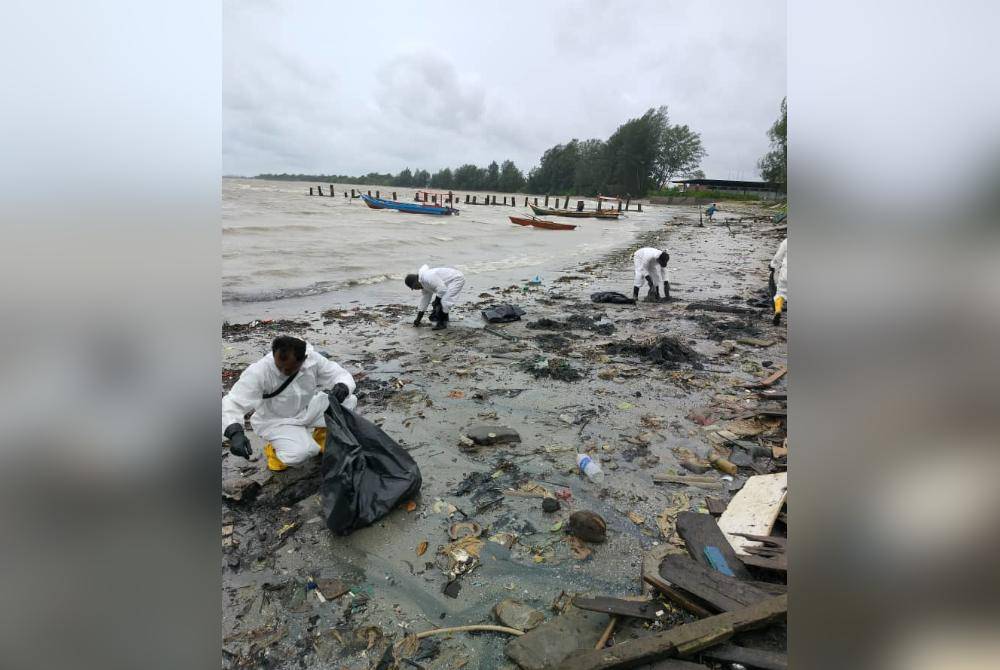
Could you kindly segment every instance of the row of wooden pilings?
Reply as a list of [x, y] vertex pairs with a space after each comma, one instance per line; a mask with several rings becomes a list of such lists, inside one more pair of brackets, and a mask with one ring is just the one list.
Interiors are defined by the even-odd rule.
[[[468, 205], [491, 205], [516, 206], [516, 196], [501, 196], [502, 200], [498, 203], [496, 195], [485, 194], [481, 203], [478, 195], [465, 194], [464, 203]], [[415, 196], [414, 201], [432, 204], [438, 204], [438, 194], [430, 194], [430, 200], [421, 200], [419, 190]], [[449, 191], [446, 197], [441, 197], [441, 204], [451, 204], [456, 201], [455, 193]], [[620, 200], [617, 205], [617, 211], [629, 211], [631, 201], [629, 197], [623, 204]], [[323, 187], [319, 186], [309, 188], [309, 195], [324, 196]], [[362, 192], [352, 188], [349, 195], [346, 191], [342, 192], [345, 198], [359, 198]], [[570, 196], [564, 196], [561, 209], [569, 209]], [[576, 211], [584, 211], [584, 200], [576, 200]], [[545, 195], [541, 206], [549, 207], [551, 196]], [[376, 190], [373, 197], [372, 191], [368, 190], [366, 194], [370, 197], [381, 198], [380, 191]], [[560, 196], [554, 196], [554, 209], [559, 209]], [[334, 185], [329, 185], [329, 196], [335, 196]], [[612, 210], [616, 207], [601, 208], [599, 200], [598, 205], [598, 211]], [[539, 197], [533, 197], [533, 204], [539, 207]], [[529, 196], [524, 196], [524, 206], [529, 206]], [[396, 191], [391, 192], [392, 200], [398, 200]], [[636, 211], [642, 212], [642, 204], [637, 202]]]

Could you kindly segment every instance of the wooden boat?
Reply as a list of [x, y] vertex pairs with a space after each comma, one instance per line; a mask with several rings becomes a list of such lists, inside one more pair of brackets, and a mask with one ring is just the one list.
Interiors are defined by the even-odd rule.
[[616, 210], [603, 211], [599, 212], [595, 210], [578, 211], [574, 210], [542, 207], [529, 203], [529, 204], [535, 215], [550, 216], [555, 216], [580, 218], [619, 219], [619, 214]]
[[374, 209], [394, 209], [401, 212], [408, 213], [426, 214], [435, 215], [446, 215], [457, 214], [458, 210], [454, 208], [402, 202], [377, 198], [362, 194], [361, 197], [368, 207]]
[[535, 218], [523, 218], [511, 216], [509, 218], [512, 223], [523, 226], [530, 226], [538, 228], [557, 230], [572, 230], [576, 228], [576, 225], [570, 224], [565, 224], [542, 220]]

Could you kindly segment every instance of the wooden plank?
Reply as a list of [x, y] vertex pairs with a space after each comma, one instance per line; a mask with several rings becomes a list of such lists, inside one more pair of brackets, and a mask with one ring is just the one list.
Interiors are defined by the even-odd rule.
[[674, 588], [660, 575], [659, 569], [662, 559], [672, 553], [680, 553], [678, 549], [666, 543], [652, 549], [644, 555], [641, 566], [641, 577], [644, 582], [658, 591], [674, 603], [699, 617], [707, 617], [713, 614], [702, 605], [696, 602], [694, 598]]
[[758, 541], [765, 545], [770, 545], [776, 547], [781, 547], [783, 548], [787, 546], [787, 538], [779, 536], [766, 536], [742, 533], [733, 533], [747, 539]]
[[784, 555], [779, 555], [772, 558], [768, 558], [757, 556], [748, 555], [740, 558], [746, 566], [771, 570], [782, 572], [787, 572], [787, 557]]
[[756, 315], [761, 313], [761, 310], [752, 308], [709, 302], [691, 302], [686, 306], [685, 310], [697, 310], [746, 315]]
[[705, 650], [700, 653], [703, 657], [718, 661], [737, 663], [764, 670], [787, 670], [788, 664], [787, 655], [783, 653], [753, 649], [729, 644], [722, 644]]
[[652, 474], [653, 483], [668, 483], [688, 485], [711, 490], [720, 490], [724, 488], [722, 483], [718, 479], [693, 475], [689, 476], [678, 476], [666, 474]]
[[712, 497], [706, 497], [705, 499], [706, 505], [711, 515], [718, 516], [724, 513], [728, 503], [720, 499]]
[[786, 499], [787, 493], [787, 471], [768, 475], [758, 475], [750, 477], [729, 503], [726, 510], [719, 519], [718, 524], [737, 554], [741, 557], [748, 554], [743, 548], [755, 542], [735, 534], [740, 533], [760, 535], [769, 535]]
[[693, 560], [706, 567], [713, 567], [704, 551], [708, 547], [716, 547], [720, 551], [725, 562], [736, 578], [747, 580], [752, 579], [751, 574], [742, 563], [724, 535], [719, 528], [714, 518], [707, 514], [686, 511], [679, 513], [676, 517], [675, 526], [678, 534], [685, 542], [688, 552]]
[[605, 615], [580, 609], [569, 605], [563, 613], [545, 622], [521, 636], [509, 641], [505, 648], [505, 654], [523, 670], [547, 670], [554, 667], [569, 655], [582, 648], [593, 650], [596, 643], [608, 625], [609, 617]]
[[744, 385], [744, 388], [751, 389], [767, 388], [767, 387], [771, 386], [784, 376], [787, 372], [787, 367], [783, 366], [767, 377], [759, 382]]
[[592, 598], [576, 597], [573, 601], [573, 605], [581, 609], [613, 615], [638, 618], [655, 621], [667, 615], [661, 603], [649, 599], [641, 600], [630, 600], [608, 597], [596, 597]]
[[787, 619], [787, 595], [782, 595], [739, 610], [717, 615], [636, 640], [625, 641], [607, 649], [581, 651], [567, 657], [556, 667], [562, 670], [614, 670], [624, 668], [633, 668], [642, 664], [677, 656], [691, 656], [702, 650], [721, 643], [730, 638], [734, 633], [761, 627]]
[[708, 605], [714, 611], [732, 611], [747, 607], [770, 598], [771, 594], [758, 588], [746, 580], [728, 576], [709, 567], [699, 564], [687, 556], [669, 555], [664, 558], [660, 566], [660, 575], [673, 586], [691, 594]]

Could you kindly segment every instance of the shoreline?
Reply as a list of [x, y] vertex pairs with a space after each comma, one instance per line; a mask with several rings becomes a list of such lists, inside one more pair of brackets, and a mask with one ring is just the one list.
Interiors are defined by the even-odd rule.
[[[741, 467], [736, 480], [719, 491], [652, 483], [651, 474], [676, 471], [685, 453], [704, 458], [713, 447], [701, 418], [709, 417], [724, 425], [754, 398], [739, 385], [761, 378], [787, 361], [786, 325], [772, 326], [766, 312], [755, 318], [684, 309], [697, 300], [744, 307], [767, 285], [766, 263], [781, 237], [755, 232], [756, 225], [697, 227], [697, 208], [674, 218], [570, 270], [547, 272], [541, 287], [469, 283], [447, 331], [411, 327], [417, 298], [387, 302], [353, 300], [280, 315], [295, 320], [296, 333], [352, 371], [368, 374], [359, 384], [360, 411], [415, 456], [425, 481], [414, 512], [397, 510], [373, 527], [335, 538], [322, 523], [314, 473], [307, 469], [273, 476], [261, 467], [259, 438], [249, 433], [258, 460], [248, 463], [222, 452], [224, 492], [256, 480], [260, 493], [255, 501], [224, 501], [223, 522], [240, 541], [223, 556], [223, 629], [227, 639], [270, 625], [283, 625], [289, 634], [273, 643], [268, 655], [282, 668], [308, 655], [310, 663], [359, 663], [365, 646], [350, 643], [358, 630], [377, 627], [380, 644], [429, 627], [491, 622], [490, 609], [503, 598], [515, 598], [550, 616], [549, 604], [562, 591], [623, 595], [640, 593], [639, 566], [645, 551], [677, 537], [665, 537], [657, 519], [668, 510], [704, 509], [706, 494], [724, 497], [755, 471]], [[600, 306], [589, 301], [589, 293], [605, 289], [631, 294], [631, 251], [646, 244], [671, 251], [671, 302], [637, 304]], [[463, 578], [456, 598], [441, 593], [447, 581], [434, 562], [437, 548], [448, 543], [447, 526], [464, 518], [447, 507], [452, 504], [486, 529], [480, 568]], [[552, 530], [575, 509], [600, 513], [608, 525], [608, 539], [582, 560], [573, 556], [562, 530]], [[276, 332], [263, 324], [223, 339], [223, 366], [232, 377], [264, 353]], [[504, 666], [504, 636], [457, 636], [440, 642], [439, 657], [478, 658], [482, 667]], [[619, 351], [621, 345], [666, 336], [692, 349], [699, 359], [662, 365]], [[507, 425], [520, 433], [521, 443], [465, 449], [458, 440], [462, 429], [476, 423]], [[532, 482], [571, 494], [558, 513], [543, 513], [537, 498], [504, 496], [503, 491]], [[340, 579], [353, 593], [323, 604], [296, 596], [307, 577]], [[520, 322], [489, 326], [507, 338], [485, 332], [479, 309], [508, 301], [527, 310]], [[583, 375], [579, 382], [533, 377], [528, 370], [540, 357], [562, 361]], [[575, 453], [590, 452], [606, 471], [603, 486], [596, 486], [576, 473]], [[575, 323], [611, 324], [612, 331], [574, 327], [543, 330], [527, 327], [543, 318], [565, 323], [578, 317]], [[509, 548], [487, 539], [505, 533], [518, 539]], [[305, 652], [295, 644], [296, 638], [314, 640]], [[501, 502], [482, 510], [499, 489]], [[769, 346], [738, 344], [737, 340], [770, 342]], [[298, 524], [284, 539], [277, 536], [289, 524]], [[230, 653], [250, 653], [234, 641]], [[426, 555], [416, 554], [422, 541], [429, 543]]]

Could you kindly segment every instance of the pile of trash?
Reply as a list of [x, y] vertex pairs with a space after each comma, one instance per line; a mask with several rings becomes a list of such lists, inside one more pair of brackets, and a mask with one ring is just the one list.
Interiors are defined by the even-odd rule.
[[675, 338], [668, 336], [661, 336], [650, 341], [644, 342], [636, 342], [630, 338], [623, 341], [605, 344], [605, 350], [610, 354], [618, 355], [637, 356], [655, 364], [676, 368], [679, 363], [698, 363], [701, 357], [698, 353]]
[[525, 359], [521, 364], [522, 369], [531, 374], [536, 378], [547, 377], [561, 381], [573, 382], [583, 378], [581, 371], [571, 366], [565, 359], [557, 358], [547, 358], [543, 356]]

